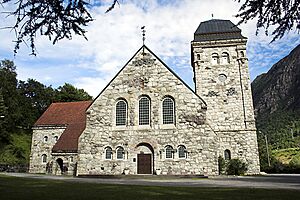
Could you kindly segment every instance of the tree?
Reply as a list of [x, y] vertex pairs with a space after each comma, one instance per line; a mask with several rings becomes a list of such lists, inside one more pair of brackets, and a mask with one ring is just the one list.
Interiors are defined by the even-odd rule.
[[17, 75], [16, 71], [16, 67], [12, 61], [7, 60], [4, 60], [0, 61], [0, 89], [3, 96], [4, 102], [4, 104], [7, 108], [7, 114], [4, 119], [8, 122], [5, 127], [5, 129], [9, 132], [13, 131], [16, 129], [18, 121], [19, 121], [22, 116], [19, 105], [19, 94], [17, 90], [17, 86], [18, 82], [16, 77]]
[[48, 87], [37, 81], [33, 79], [29, 79], [25, 82], [26, 81], [19, 81], [18, 87], [18, 91], [20, 95], [20, 102], [22, 102], [21, 110], [23, 118], [22, 121], [20, 121], [19, 125], [23, 127], [30, 128], [34, 123], [54, 100], [55, 98], [55, 90], [50, 86]]
[[57, 91], [56, 89], [56, 94], [55, 101], [60, 102], [69, 102], [80, 101], [91, 100], [92, 98], [89, 94], [82, 89], [78, 89], [73, 86], [73, 85], [66, 83], [62, 86], [58, 87]]
[[[265, 29], [265, 34], [268, 35], [270, 27], [274, 26], [275, 29], [271, 33], [273, 36], [272, 42], [283, 37], [287, 33], [295, 27], [299, 34], [300, 28], [300, 6], [299, 8], [300, 0], [246, 0], [242, 5], [239, 11], [239, 13], [235, 16], [241, 18], [238, 24], [245, 23], [253, 19], [258, 19], [256, 24], [257, 28], [256, 34], [258, 34], [259, 29]], [[239, 3], [242, 0], [238, 0]]]
[[[18, 51], [22, 42], [26, 43], [26, 39], [29, 41], [32, 54], [36, 56], [35, 39], [38, 34], [44, 35], [48, 37], [51, 42], [53, 39], [53, 44], [62, 39], [72, 39], [72, 35], [75, 34], [80, 35], [87, 39], [85, 35], [86, 31], [85, 28], [93, 19], [89, 11], [92, 6], [89, 1], [85, 0], [1, 0], [0, 4], [14, 3], [17, 5], [15, 10], [7, 13], [17, 18], [15, 24], [11, 28], [15, 31], [16, 37], [14, 53], [16, 54]], [[257, 24], [257, 34], [259, 29], [264, 28], [267, 35], [270, 27], [274, 25], [276, 28], [272, 33], [274, 36], [272, 41], [279, 39], [296, 26], [296, 30], [300, 30], [299, 0], [234, 0], [240, 2], [244, 2], [240, 8], [239, 13], [235, 16], [241, 18], [240, 22], [237, 24], [245, 23], [258, 17]], [[106, 12], [112, 11], [116, 4], [119, 4], [118, 0], [112, 0], [112, 3]]]

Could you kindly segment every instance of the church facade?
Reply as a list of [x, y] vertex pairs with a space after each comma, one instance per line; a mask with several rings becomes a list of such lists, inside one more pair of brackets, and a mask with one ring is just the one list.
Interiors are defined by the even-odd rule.
[[[33, 133], [30, 163], [30, 173], [48, 173], [57, 174], [64, 173], [78, 175], [108, 175], [131, 174], [184, 175], [219, 175], [218, 159], [219, 155], [225, 159], [238, 158], [247, 163], [248, 167], [248, 174], [256, 174], [260, 172], [256, 132], [246, 51], [246, 45], [247, 39], [241, 35], [241, 30], [228, 20], [210, 20], [201, 23], [195, 33], [191, 46], [192, 67], [194, 72], [195, 92], [183, 81], [147, 47], [143, 45], [95, 99], [93, 102], [55, 103], [50, 106], [36, 123], [33, 129]], [[54, 138], [50, 143], [49, 138]]]

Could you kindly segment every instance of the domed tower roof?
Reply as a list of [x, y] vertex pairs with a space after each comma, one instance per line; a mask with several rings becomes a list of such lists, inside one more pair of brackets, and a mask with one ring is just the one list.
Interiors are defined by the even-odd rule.
[[196, 42], [209, 41], [218, 40], [239, 39], [246, 39], [246, 37], [242, 36], [241, 31], [238, 27], [229, 20], [228, 20], [212, 19], [214, 20], [210, 20], [202, 22], [201, 22], [196, 31], [194, 34], [194, 41]]

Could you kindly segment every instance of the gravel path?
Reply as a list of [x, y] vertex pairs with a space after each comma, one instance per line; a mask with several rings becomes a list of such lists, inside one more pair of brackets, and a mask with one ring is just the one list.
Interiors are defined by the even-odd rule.
[[17, 177], [22, 177], [39, 179], [62, 180], [62, 181], [75, 182], [95, 183], [104, 184], [111, 184], [134, 185], [164, 186], [175, 186], [198, 187], [244, 187], [249, 188], [284, 189], [291, 189], [300, 190], [300, 174], [279, 174], [281, 175], [270, 174], [263, 176], [247, 176], [237, 177], [233, 176], [225, 177], [194, 178], [179, 178], [169, 177], [171, 178], [162, 177], [156, 176], [158, 177], [151, 176], [147, 177], [143, 176], [140, 179], [139, 176], [131, 176], [103, 178], [83, 178], [64, 176], [57, 176], [23, 173], [0, 173], [5, 175]]

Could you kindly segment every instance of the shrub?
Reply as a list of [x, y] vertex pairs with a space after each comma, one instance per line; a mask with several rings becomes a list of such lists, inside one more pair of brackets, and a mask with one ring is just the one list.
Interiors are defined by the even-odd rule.
[[229, 175], [244, 175], [246, 173], [247, 169], [247, 165], [243, 162], [238, 159], [232, 159], [227, 163], [226, 172]]

